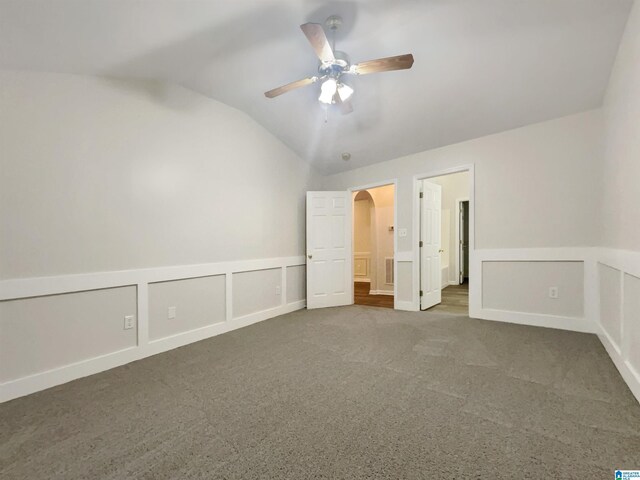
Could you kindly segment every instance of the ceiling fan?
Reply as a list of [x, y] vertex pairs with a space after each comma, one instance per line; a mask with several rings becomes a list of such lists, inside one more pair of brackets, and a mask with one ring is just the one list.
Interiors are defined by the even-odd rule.
[[335, 32], [342, 23], [341, 17], [333, 15], [326, 20], [325, 25], [333, 32], [334, 42], [333, 48], [330, 44], [322, 25], [315, 23], [307, 23], [300, 26], [319, 59], [318, 75], [293, 82], [265, 92], [266, 97], [273, 98], [288, 92], [321, 81], [319, 101], [328, 105], [337, 104], [343, 114], [351, 113], [353, 108], [349, 100], [354, 90], [342, 80], [343, 75], [360, 75], [397, 70], [410, 69], [414, 62], [413, 54], [407, 54], [367, 61], [351, 65], [348, 56], [343, 52], [335, 50]]

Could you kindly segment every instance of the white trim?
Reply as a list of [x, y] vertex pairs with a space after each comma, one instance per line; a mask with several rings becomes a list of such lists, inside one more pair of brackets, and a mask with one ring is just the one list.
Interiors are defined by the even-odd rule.
[[457, 282], [452, 280], [448, 280], [448, 282], [443, 282], [442, 287], [441, 285], [441, 290], [443, 290], [449, 286], [457, 286], [461, 285]]
[[589, 333], [596, 333], [596, 329], [594, 325], [586, 321], [581, 317], [573, 317], [514, 311], [482, 308], [480, 311], [480, 319], [510, 323], [543, 327]]
[[[347, 188], [347, 190], [353, 197], [353, 192], [386, 186], [389, 185], [394, 185], [394, 217], [393, 221], [394, 229], [393, 237], [394, 243], [394, 274], [398, 271], [397, 265], [398, 259], [398, 230], [397, 226], [398, 212], [398, 178], [390, 179], [359, 186]], [[397, 294], [397, 280], [394, 284], [393, 294], [394, 298], [394, 309], [402, 309], [398, 307]], [[353, 198], [351, 198], [351, 207], [352, 221], [353, 219], [353, 209], [354, 205]], [[352, 288], [352, 296], [351, 303], [354, 304], [354, 293]], [[351, 236], [353, 245], [353, 222], [352, 224]], [[355, 280], [352, 271], [352, 284]]]
[[460, 285], [459, 281], [461, 268], [460, 261], [460, 235], [461, 237], [460, 228], [460, 204], [463, 202], [469, 202], [469, 197], [463, 197], [461, 198], [457, 198], [455, 203], [456, 207], [455, 220], [456, 218], [455, 237], [455, 243], [456, 247], [455, 252], [455, 262], [456, 283], [450, 283], [453, 282], [449, 279], [450, 284]]
[[394, 307], [396, 310], [409, 311], [414, 311], [414, 305], [413, 301], [400, 301], [396, 298], [394, 302]]
[[386, 290], [370, 290], [369, 294], [372, 295], [382, 295], [393, 296], [394, 294], [393, 292]]
[[605, 331], [601, 329], [598, 337], [627, 385], [639, 403], [640, 401], [640, 372], [636, 371], [628, 360], [624, 359], [615, 343]]
[[475, 240], [475, 164], [465, 164], [451, 168], [429, 171], [419, 174], [413, 175], [412, 179], [413, 189], [413, 198], [412, 202], [413, 212], [413, 245], [412, 249], [414, 262], [412, 283], [413, 287], [413, 297], [414, 311], [420, 311], [420, 251], [419, 247], [420, 233], [420, 208], [419, 189], [418, 185], [421, 180], [457, 173], [469, 172], [469, 293], [469, 316], [473, 318], [481, 318], [477, 316], [481, 307], [481, 271], [476, 270], [477, 264], [474, 260], [476, 255]]
[[[640, 402], [640, 373], [637, 366], [632, 365], [629, 358], [630, 346], [625, 334], [628, 328], [627, 322], [636, 321], [636, 318], [630, 319], [625, 318], [625, 277], [628, 275], [640, 278], [640, 252], [600, 248], [594, 256], [590, 273], [591, 281], [590, 288], [596, 299], [591, 308], [595, 310], [594, 315], [597, 321], [599, 338], [621, 375], [638, 401]], [[606, 331], [601, 322], [599, 306], [600, 281], [598, 267], [598, 263], [615, 269], [620, 272], [620, 315], [621, 345], [617, 344]]]
[[[127, 285], [137, 285], [137, 313], [138, 337], [136, 346], [87, 359], [0, 384], [0, 403], [9, 400], [116, 367], [121, 365], [230, 331], [270, 318], [304, 308], [307, 300], [286, 303], [286, 273], [289, 266], [306, 265], [304, 256], [238, 261], [209, 264], [87, 274], [0, 281], [0, 299], [7, 300], [119, 287]], [[225, 321], [155, 340], [149, 340], [149, 322], [148, 287], [149, 283], [207, 276], [225, 274], [225, 290], [226, 308]], [[232, 310], [233, 298], [233, 273], [268, 269], [277, 268], [282, 269], [281, 288], [281, 305], [234, 319]]]
[[473, 318], [506, 322], [592, 333], [598, 332], [595, 316], [593, 296], [598, 294], [593, 292], [593, 284], [591, 277], [594, 266], [594, 247], [561, 247], [557, 248], [494, 249], [484, 249], [476, 250], [473, 262], [468, 265], [480, 274], [476, 286], [481, 294], [483, 290], [483, 282], [482, 275], [484, 262], [501, 261], [521, 261], [542, 262], [571, 261], [582, 262], [584, 267], [583, 310], [583, 317], [568, 317], [526, 312], [509, 311], [484, 308], [482, 304], [482, 299], [480, 295], [474, 311]]
[[289, 266], [306, 265], [304, 256], [272, 258], [190, 265], [161, 267], [142, 269], [41, 277], [4, 280], [0, 281], [0, 300], [5, 300], [83, 291], [94, 290], [147, 283], [152, 283], [225, 274], [229, 272], [234, 273], [277, 268], [281, 268], [285, 264]]
[[396, 252], [395, 256], [396, 262], [412, 262], [414, 261], [413, 254], [414, 256], [413, 251], [398, 251], [400, 252]]
[[148, 283], [139, 283], [137, 286], [137, 295], [136, 299], [137, 305], [137, 346], [146, 345], [149, 341], [149, 316]]

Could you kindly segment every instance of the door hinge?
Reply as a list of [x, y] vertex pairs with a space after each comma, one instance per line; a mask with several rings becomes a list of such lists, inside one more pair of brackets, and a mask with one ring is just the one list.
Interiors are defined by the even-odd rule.
[[423, 246], [423, 241], [419, 241], [419, 247], [422, 248]]
[[423, 198], [423, 192], [420, 192], [419, 194], [419, 198]]
[[421, 298], [423, 296], [423, 292], [424, 291], [420, 290], [419, 295]]

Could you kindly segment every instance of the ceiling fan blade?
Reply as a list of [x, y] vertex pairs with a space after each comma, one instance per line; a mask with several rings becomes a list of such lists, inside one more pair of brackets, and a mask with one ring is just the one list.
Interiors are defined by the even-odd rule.
[[273, 98], [288, 92], [292, 90], [306, 86], [316, 82], [319, 78], [314, 76], [315, 77], [310, 77], [290, 83], [268, 91], [264, 95], [268, 98]]
[[410, 69], [414, 62], [413, 54], [404, 54], [406, 55], [401, 55], [362, 62], [352, 66], [349, 73], [354, 73], [359, 75], [396, 70]]
[[335, 61], [335, 56], [321, 24], [311, 23], [307, 23], [300, 26], [300, 27], [318, 56], [323, 63]]

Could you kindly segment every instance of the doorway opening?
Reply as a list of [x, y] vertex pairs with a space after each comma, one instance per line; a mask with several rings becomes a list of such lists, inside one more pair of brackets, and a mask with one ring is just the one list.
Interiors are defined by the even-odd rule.
[[394, 308], [394, 302], [395, 264], [394, 260], [395, 222], [395, 184], [381, 186], [353, 191], [353, 270], [354, 304], [390, 308]]
[[420, 309], [466, 315], [469, 315], [469, 259], [470, 237], [470, 175], [468, 171], [465, 171], [419, 180], [420, 206]]

